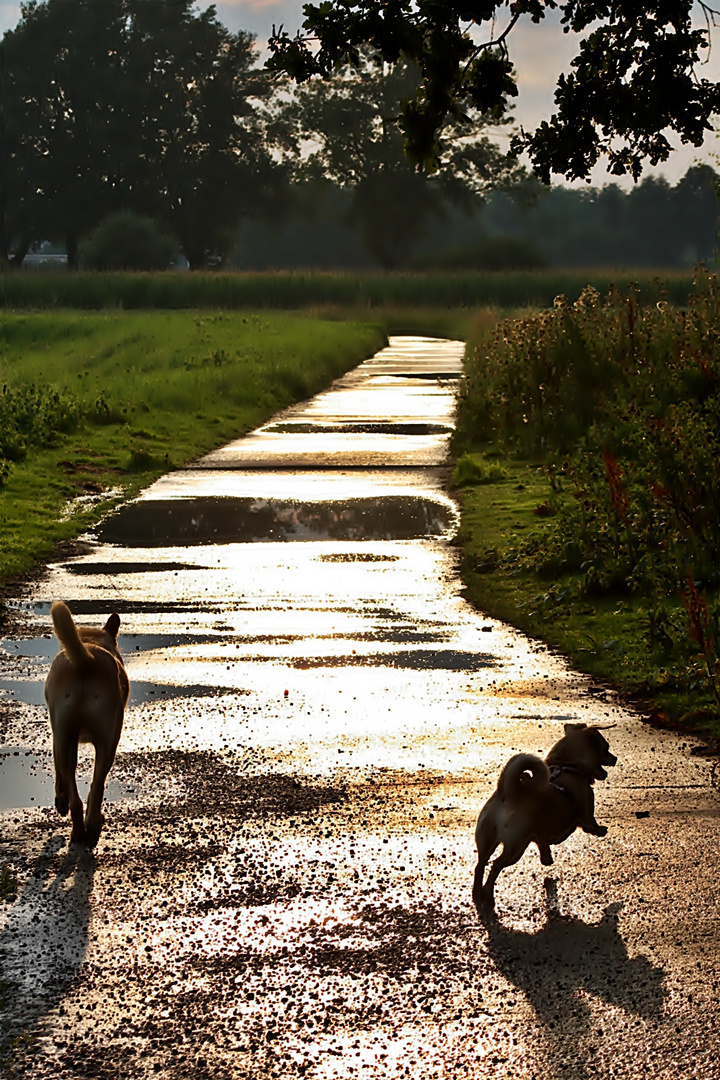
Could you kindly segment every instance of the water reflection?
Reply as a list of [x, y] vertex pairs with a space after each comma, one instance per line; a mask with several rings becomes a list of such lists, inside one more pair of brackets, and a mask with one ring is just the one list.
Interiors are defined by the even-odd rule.
[[[52, 805], [54, 800], [54, 769], [51, 751], [36, 751], [21, 747], [8, 747], [0, 751], [0, 811]], [[94, 763], [93, 751], [88, 747], [82, 746], [80, 750], [77, 777], [78, 787], [84, 802], [90, 785]], [[121, 782], [111, 773], [105, 791], [106, 804], [118, 803], [135, 797], [136, 789]], [[19, 693], [18, 698], [24, 700]]]
[[257, 498], [197, 497], [191, 500], [139, 500], [107, 519], [98, 532], [101, 542], [136, 547], [233, 542], [344, 540], [402, 540], [444, 536], [454, 530], [457, 518], [448, 504], [419, 496], [381, 496], [349, 499], [341, 502], [286, 502]]

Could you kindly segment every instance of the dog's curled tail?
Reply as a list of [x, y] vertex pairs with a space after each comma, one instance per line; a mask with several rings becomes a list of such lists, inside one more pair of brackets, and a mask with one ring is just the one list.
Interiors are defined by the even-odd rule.
[[549, 768], [543, 760], [535, 755], [527, 753], [519, 753], [510, 759], [505, 766], [501, 774], [498, 786], [503, 798], [519, 795], [523, 790], [539, 792], [547, 788], [550, 776]]
[[50, 611], [55, 633], [71, 663], [79, 667], [83, 667], [92, 662], [93, 658], [91, 653], [81, 639], [69, 609], [63, 601], [53, 603]]

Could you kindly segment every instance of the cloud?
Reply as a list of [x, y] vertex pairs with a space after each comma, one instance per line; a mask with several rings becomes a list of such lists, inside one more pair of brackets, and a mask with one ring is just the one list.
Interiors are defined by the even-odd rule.
[[[282, 23], [291, 34], [301, 28], [303, 19], [302, 10], [304, 0], [219, 0], [216, 4], [218, 17], [229, 29], [250, 31], [257, 35], [259, 45], [264, 47], [273, 24], [278, 25]], [[201, 0], [197, 7], [204, 8], [209, 6], [208, 0]]]
[[0, 0], [0, 35], [4, 33], [7, 29], [13, 28], [16, 24], [20, 17], [20, 4], [6, 0]]

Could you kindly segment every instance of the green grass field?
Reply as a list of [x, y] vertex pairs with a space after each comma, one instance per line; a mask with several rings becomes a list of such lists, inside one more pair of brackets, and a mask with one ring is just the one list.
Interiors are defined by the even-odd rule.
[[88, 313], [64, 311], [25, 313], [0, 312], [0, 540], [0, 582], [28, 572], [34, 561], [48, 556], [55, 542], [75, 536], [110, 505], [135, 493], [161, 474], [259, 425], [278, 410], [315, 393], [382, 345], [383, 327], [369, 322], [347, 323], [274, 313], [252, 314], [209, 312], [136, 312]]

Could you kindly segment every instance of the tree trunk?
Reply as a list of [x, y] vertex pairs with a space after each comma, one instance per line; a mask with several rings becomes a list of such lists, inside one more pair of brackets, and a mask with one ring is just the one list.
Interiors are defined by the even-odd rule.
[[10, 266], [14, 269], [20, 269], [22, 266], [29, 249], [29, 242], [24, 241], [15, 247], [8, 261]]
[[79, 243], [77, 234], [73, 232], [67, 232], [66, 237], [67, 267], [71, 271], [76, 271], [78, 268], [79, 252]]

